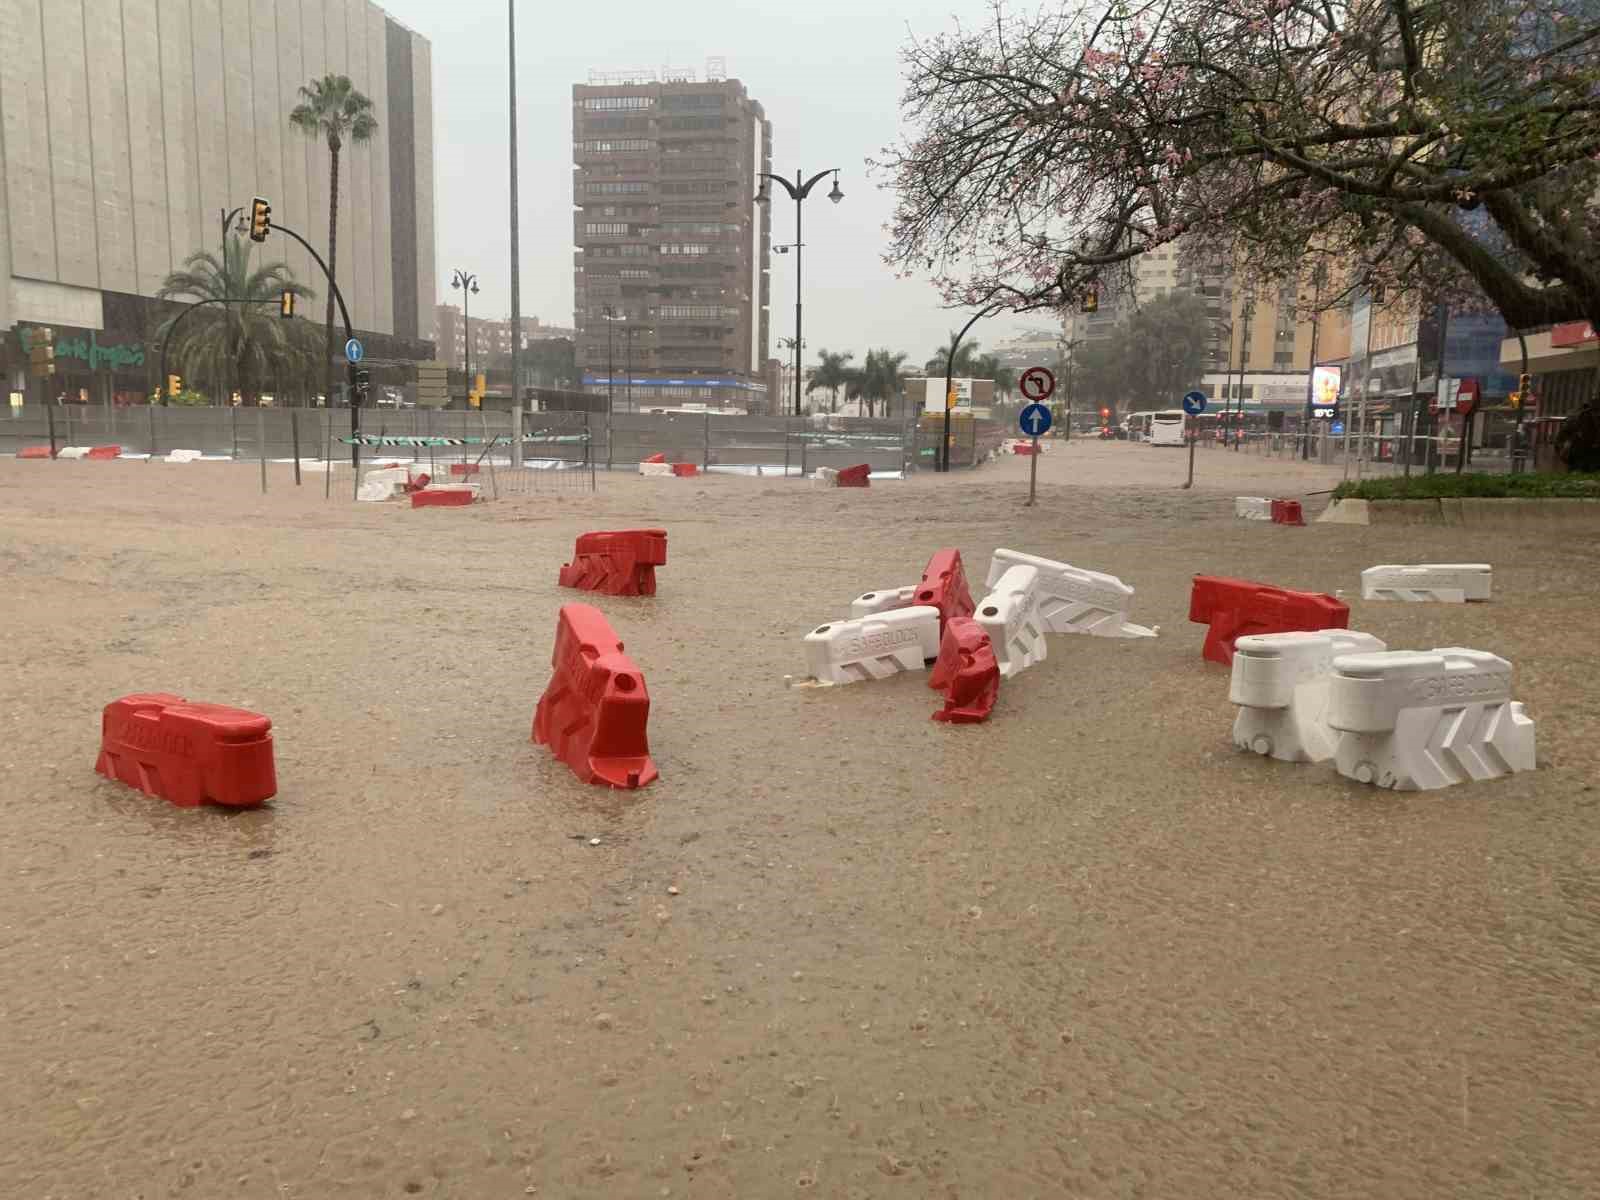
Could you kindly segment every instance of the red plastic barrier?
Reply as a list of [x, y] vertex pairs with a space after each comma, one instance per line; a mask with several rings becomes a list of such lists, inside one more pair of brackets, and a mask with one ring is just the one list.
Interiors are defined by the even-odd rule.
[[1297, 500], [1273, 499], [1271, 503], [1271, 518], [1274, 523], [1297, 525], [1305, 525], [1301, 502]]
[[932, 720], [955, 723], [977, 723], [988, 719], [996, 701], [1001, 678], [988, 633], [969, 616], [953, 616], [946, 624], [941, 638], [939, 655], [929, 679], [930, 686], [945, 691], [945, 707], [932, 715]]
[[698, 475], [699, 469], [695, 464], [689, 463], [673, 463], [672, 468], [674, 476], [681, 477], [692, 477]]
[[647, 729], [650, 701], [643, 676], [600, 611], [585, 603], [562, 605], [552, 659], [555, 672], [536, 708], [532, 734], [534, 742], [547, 745], [583, 782], [625, 789], [640, 788], [658, 779], [658, 770], [649, 755]]
[[599, 531], [580, 535], [577, 540], [572, 562], [563, 565], [557, 578], [560, 586], [612, 595], [649, 596], [656, 594], [655, 567], [665, 565], [667, 558], [667, 533], [663, 528], [619, 531]]
[[1240, 579], [1198, 575], [1193, 578], [1189, 621], [1209, 625], [1203, 648], [1203, 658], [1229, 666], [1233, 661], [1235, 639], [1243, 635], [1348, 628], [1348, 605], [1326, 594], [1296, 591]]
[[25, 447], [16, 452], [16, 457], [20, 459], [50, 459], [52, 455], [49, 445]]
[[664, 452], [658, 452], [640, 461], [651, 463], [665, 463], [667, 460]]
[[1013, 451], [1015, 455], [1029, 456], [1035, 454], [1035, 448], [1032, 442], [1017, 442], [1013, 444]]
[[405, 486], [404, 490], [408, 492], [415, 492], [423, 490], [427, 488], [431, 482], [431, 478], [429, 474], [425, 473], [421, 473], [417, 475], [409, 477], [409, 481]]
[[870, 464], [859, 464], [854, 466], [839, 469], [837, 476], [837, 487], [869, 487]]
[[939, 608], [941, 635], [952, 618], [973, 616], [975, 606], [966, 580], [959, 549], [945, 548], [936, 552], [927, 563], [913, 603]]
[[469, 506], [474, 500], [474, 492], [468, 487], [430, 486], [411, 493], [411, 504], [412, 508], [442, 506]]
[[232, 807], [252, 807], [275, 795], [276, 783], [271, 722], [267, 716], [232, 707], [188, 701], [171, 694], [133, 694], [107, 704], [103, 712], [101, 749], [95, 765], [96, 772], [183, 807], [195, 807], [206, 801]]
[[107, 445], [91, 447], [84, 458], [91, 460], [106, 460], [115, 459], [121, 456], [122, 449], [120, 445]]
[[478, 463], [450, 463], [450, 475], [456, 477], [476, 476], [480, 474], [481, 469]]

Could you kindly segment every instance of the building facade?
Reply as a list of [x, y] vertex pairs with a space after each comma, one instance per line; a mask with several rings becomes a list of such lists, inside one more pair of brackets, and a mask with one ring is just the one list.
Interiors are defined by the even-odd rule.
[[768, 406], [770, 205], [759, 204], [761, 173], [770, 170], [771, 128], [761, 107], [737, 80], [714, 78], [701, 82], [675, 72], [666, 81], [641, 73], [593, 77], [573, 89], [575, 312], [578, 364], [586, 391], [611, 392], [624, 408], [670, 407], [700, 403], [762, 411]]
[[[466, 323], [462, 308], [453, 304], [438, 304], [435, 315], [435, 336], [438, 358], [453, 368], [467, 369], [468, 364]], [[475, 367], [482, 362], [498, 364], [503, 360], [509, 360], [512, 342], [511, 320], [472, 315], [470, 320], [472, 351], [470, 363]], [[546, 324], [534, 315], [521, 318], [523, 334], [520, 348], [527, 349], [533, 342], [563, 338], [574, 339], [575, 331], [571, 328]]]
[[[328, 236], [330, 156], [325, 141], [309, 139], [287, 123], [301, 85], [326, 74], [344, 74], [373, 102], [379, 130], [369, 143], [345, 146], [341, 158], [337, 279], [355, 327], [399, 357], [429, 357], [435, 298], [431, 45], [365, 0], [0, 0], [0, 330], [6, 331], [8, 382], [19, 385], [17, 330], [50, 325], [67, 344], [91, 347], [84, 359], [58, 357], [59, 386], [69, 397], [99, 400], [129, 390], [145, 395], [155, 370], [150, 342], [155, 295], [166, 275], [199, 250], [220, 254], [223, 215], [259, 195], [271, 201], [274, 219], [324, 249]], [[303, 249], [279, 235], [254, 252], [265, 261], [284, 261], [319, 300], [304, 307], [320, 314], [326, 283]]]

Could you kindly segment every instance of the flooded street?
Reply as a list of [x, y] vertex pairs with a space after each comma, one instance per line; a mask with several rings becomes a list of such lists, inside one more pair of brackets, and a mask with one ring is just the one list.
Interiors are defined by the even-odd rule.
[[[11, 666], [0, 680], [6, 803], [0, 806], [1, 1194], [34, 1200], [145, 1197], [1120, 1197], [1593, 1197], [1600, 1177], [1600, 628], [1600, 525], [1501, 532], [1439, 527], [1268, 526], [1231, 517], [1231, 496], [1328, 489], [1336, 471], [1206, 451], [1197, 492], [1181, 492], [1179, 452], [1077, 441], [1040, 461], [1040, 506], [1025, 510], [1027, 460], [838, 493], [782, 479], [601, 477], [598, 495], [525, 496], [457, 511], [352, 504], [276, 471], [263, 498], [254, 465], [0, 462], [0, 532]], [[1539, 771], [1441, 792], [1390, 793], [1232, 750], [1227, 669], [1203, 662], [1186, 606], [1196, 571], [1346, 593], [1353, 626], [1401, 648], [1465, 645], [1506, 656], [1538, 731]], [[959, 546], [976, 595], [997, 545], [1117, 574], [1137, 589], [1132, 620], [1162, 627], [1154, 641], [1052, 637], [1047, 661], [1005, 683], [988, 725], [940, 726], [925, 676], [833, 689], [784, 689], [804, 669], [800, 638], [863, 591], [915, 581], [930, 553]], [[273, 718], [279, 793], [259, 811], [181, 810], [93, 774], [102, 705], [129, 691], [167, 691], [253, 709]], [[605, 611], [648, 681], [657, 784], [634, 794], [587, 788], [529, 736], [561, 603], [582, 598]], [[670, 555], [654, 599], [584, 597], [555, 585], [579, 531], [665, 526]], [[1469, 606], [1362, 603], [1358, 572], [1376, 562], [1491, 561], [1496, 602]]]

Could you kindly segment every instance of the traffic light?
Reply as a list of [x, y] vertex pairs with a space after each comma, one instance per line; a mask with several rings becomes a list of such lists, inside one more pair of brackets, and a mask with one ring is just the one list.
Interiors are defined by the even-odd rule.
[[1100, 416], [1104, 419], [1109, 418], [1110, 412], [1109, 408], [1103, 406], [1100, 410]]
[[170, 397], [178, 397], [182, 391], [182, 383], [181, 376], [177, 374], [169, 374], [167, 377], [167, 395]]
[[252, 241], [259, 243], [264, 242], [271, 228], [270, 216], [271, 212], [271, 205], [267, 200], [258, 196], [253, 199], [251, 209], [251, 218], [249, 235]]
[[281, 293], [280, 300], [280, 318], [285, 319], [292, 319], [295, 314], [295, 293], [286, 290]]
[[1515, 410], [1521, 408], [1523, 399], [1522, 393], [1518, 391], [1512, 391], [1508, 397], [1508, 403], [1511, 408]]
[[1085, 290], [1081, 297], [1080, 310], [1082, 314], [1094, 314], [1098, 312], [1098, 287], [1092, 286]]
[[958, 402], [958, 392], [954, 387], [947, 392], [946, 403], [946, 409], [956, 409]]
[[357, 397], [364, 400], [370, 389], [370, 371], [364, 367], [357, 369], [354, 373], [354, 387]]

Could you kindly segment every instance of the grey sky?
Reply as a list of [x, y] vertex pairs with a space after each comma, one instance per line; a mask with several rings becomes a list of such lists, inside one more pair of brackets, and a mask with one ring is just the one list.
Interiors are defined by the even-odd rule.
[[[893, 198], [867, 177], [864, 162], [894, 140], [899, 125], [900, 51], [910, 29], [922, 37], [950, 27], [954, 17], [981, 22], [988, 11], [983, 0], [832, 0], [734, 5], [706, 0], [626, 0], [600, 5], [518, 2], [522, 311], [557, 325], [572, 324], [571, 84], [586, 81], [589, 70], [691, 68], [702, 78], [707, 57], [718, 56], [763, 106], [773, 127], [773, 171], [785, 175], [837, 166], [846, 200], [834, 207], [817, 191], [805, 206], [805, 316], [809, 361], [819, 348], [856, 351], [887, 344], [920, 364], [960, 321], [941, 309], [939, 296], [925, 280], [898, 281], [880, 259]], [[385, 10], [432, 41], [438, 272], [444, 300], [453, 267], [477, 272], [482, 290], [473, 307], [489, 317], [509, 312], [507, 186], [506, 9], [504, 0], [379, 0]], [[772, 256], [772, 339], [793, 334], [794, 279], [790, 256]], [[971, 334], [990, 346], [1015, 330], [1052, 326], [1050, 314], [986, 320]], [[792, 241], [794, 205], [785, 198], [775, 205], [773, 240]]]

